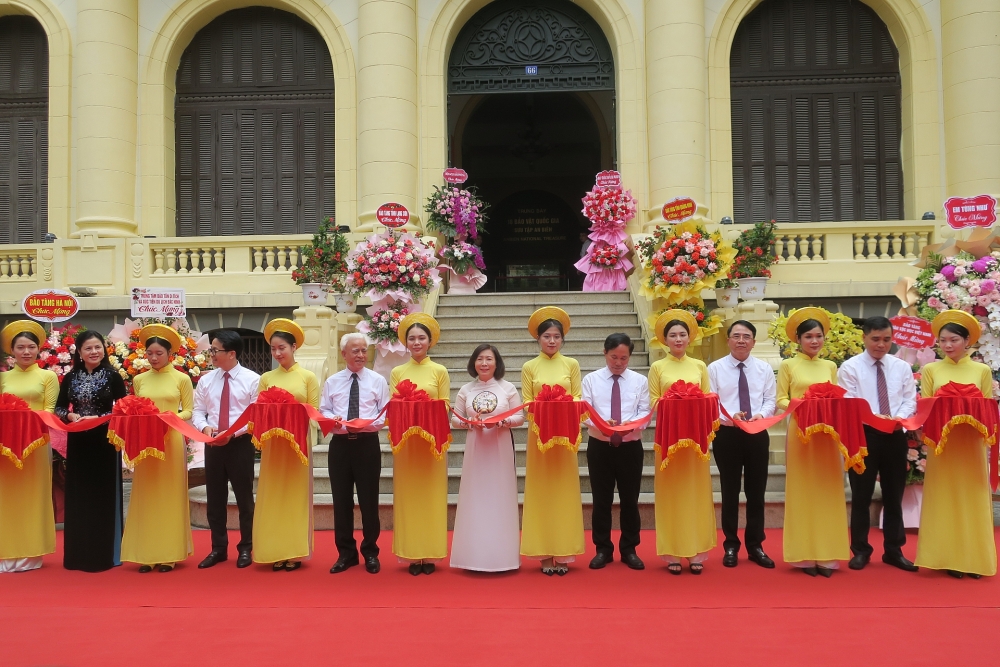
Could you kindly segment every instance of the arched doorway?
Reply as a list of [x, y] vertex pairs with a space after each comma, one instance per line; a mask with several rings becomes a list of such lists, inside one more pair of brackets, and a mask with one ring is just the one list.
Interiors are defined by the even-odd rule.
[[596, 172], [616, 167], [614, 65], [609, 44], [594, 20], [577, 6], [565, 0], [549, 0], [530, 4], [522, 0], [498, 0], [474, 15], [461, 31], [449, 58], [449, 137], [451, 164], [466, 169], [482, 197], [493, 205], [489, 230], [482, 245], [492, 288], [501, 291], [579, 288], [580, 279], [572, 265], [580, 258], [581, 234], [589, 224], [580, 212], [582, 195], [592, 186]]
[[866, 5], [848, 0], [765, 0], [741, 21], [730, 52], [734, 208], [735, 223], [745, 224], [771, 219], [781, 222], [818, 221], [888, 220], [903, 219], [903, 186], [901, 154], [901, 89], [898, 52], [884, 22]]
[[335, 216], [334, 83], [331, 56], [317, 29], [290, 13], [262, 6], [225, 12], [200, 31], [185, 50], [178, 69], [175, 121], [176, 153], [176, 229], [179, 236], [313, 233], [323, 218]]
[[49, 64], [47, 36], [36, 18], [26, 16], [7, 16], [0, 19], [0, 244], [41, 243], [48, 230], [48, 81]]

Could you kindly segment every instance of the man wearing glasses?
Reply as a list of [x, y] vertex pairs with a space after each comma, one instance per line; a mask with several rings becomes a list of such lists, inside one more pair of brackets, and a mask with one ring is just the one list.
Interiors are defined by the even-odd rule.
[[[738, 554], [741, 544], [738, 535], [739, 496], [742, 480], [746, 498], [746, 527], [744, 537], [749, 560], [765, 568], [775, 568], [774, 561], [761, 549], [764, 540], [765, 498], [769, 458], [769, 439], [767, 431], [756, 434], [747, 434], [720, 415], [722, 422], [713, 444], [714, 457], [719, 470], [722, 498], [721, 521], [725, 537], [723, 566], [734, 567], [738, 564]], [[718, 395], [722, 405], [736, 421], [752, 421], [772, 416], [776, 407], [776, 383], [773, 369], [769, 364], [750, 355], [755, 343], [756, 329], [749, 321], [737, 320], [728, 329], [727, 342], [731, 354], [710, 364], [708, 368], [711, 390]]]
[[[207, 502], [207, 517], [211, 532], [212, 550], [199, 565], [200, 569], [209, 568], [228, 559], [227, 511], [229, 486], [231, 483], [238, 507], [241, 538], [238, 546], [237, 568], [245, 568], [251, 564], [254, 500], [253, 491], [255, 452], [250, 435], [243, 428], [233, 436], [219, 445], [205, 447], [205, 463]], [[240, 365], [238, 359], [244, 347], [239, 333], [231, 330], [221, 329], [210, 333], [212, 362], [215, 369], [201, 378], [194, 393], [193, 425], [208, 436], [215, 437], [229, 428], [256, 399], [261, 378], [258, 374]]]

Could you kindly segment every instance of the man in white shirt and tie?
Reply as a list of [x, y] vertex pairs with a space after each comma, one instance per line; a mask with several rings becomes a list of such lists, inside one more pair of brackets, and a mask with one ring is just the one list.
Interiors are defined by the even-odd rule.
[[[907, 472], [907, 439], [902, 427], [887, 435], [866, 425], [864, 429], [868, 454], [865, 460], [866, 471], [860, 474], [850, 469], [849, 476], [852, 494], [851, 531], [851, 548], [853, 556], [849, 563], [850, 569], [861, 570], [869, 563], [873, 550], [868, 540], [870, 524], [870, 508], [876, 477], [880, 480], [884, 510], [883, 521], [883, 562], [906, 571], [917, 571], [917, 567], [903, 556], [901, 549], [906, 540], [901, 507]], [[866, 399], [873, 413], [892, 418], [908, 418], [916, 412], [916, 387], [910, 364], [888, 353], [892, 346], [892, 324], [886, 317], [872, 317], [865, 320], [862, 327], [865, 352], [844, 362], [838, 372], [838, 382], [846, 391], [848, 396]]]
[[[243, 429], [225, 443], [205, 447], [205, 464], [207, 503], [207, 515], [212, 537], [212, 551], [198, 566], [203, 570], [228, 559], [227, 515], [228, 511], [228, 488], [231, 483], [237, 503], [241, 538], [237, 546], [238, 555], [237, 568], [245, 568], [251, 564], [254, 505], [253, 483], [254, 479], [255, 451], [250, 435]], [[259, 387], [260, 375], [238, 364], [243, 348], [241, 336], [233, 330], [221, 329], [210, 333], [210, 352], [215, 369], [201, 378], [194, 393], [193, 426], [212, 438], [229, 428], [256, 399]]]
[[[616, 483], [619, 492], [621, 533], [619, 544], [620, 559], [631, 569], [642, 570], [645, 566], [634, 550], [639, 545], [641, 523], [638, 502], [640, 493], [644, 455], [640, 429], [608, 437], [592, 426], [589, 420], [587, 458], [593, 500], [592, 537], [598, 552], [589, 565], [591, 569], [601, 569], [613, 560], [614, 546], [611, 540], [612, 507]], [[627, 368], [635, 344], [627, 334], [616, 333], [607, 337], [603, 347], [607, 367], [589, 374], [582, 380], [582, 396], [609, 425], [617, 425], [640, 419], [650, 412], [648, 382], [646, 377]]]
[[[722, 499], [721, 522], [725, 537], [723, 563], [727, 568], [738, 565], [738, 554], [741, 544], [738, 535], [739, 496], [742, 482], [746, 497], [746, 525], [744, 536], [748, 559], [767, 569], [775, 567], [773, 560], [763, 551], [765, 503], [769, 458], [769, 437], [766, 431], [756, 434], [746, 433], [721, 416], [723, 422], [712, 445], [716, 464], [719, 470]], [[756, 328], [749, 321], [739, 320], [729, 326], [726, 339], [731, 354], [710, 364], [708, 368], [711, 390], [718, 395], [722, 405], [735, 420], [752, 421], [773, 416], [776, 405], [776, 385], [774, 371], [768, 363], [751, 355], [757, 333]]]
[[347, 367], [328, 378], [323, 388], [319, 410], [324, 416], [345, 421], [355, 419], [378, 419], [364, 429], [350, 430], [345, 427], [332, 432], [328, 461], [334, 506], [335, 539], [339, 556], [330, 571], [333, 575], [359, 564], [358, 548], [354, 535], [354, 489], [356, 485], [363, 527], [363, 538], [360, 548], [367, 572], [374, 574], [380, 571], [378, 540], [380, 531], [379, 514], [379, 483], [381, 471], [381, 451], [378, 434], [385, 421], [385, 415], [378, 416], [389, 400], [389, 389], [385, 378], [366, 367], [368, 342], [362, 333], [348, 333], [341, 338], [340, 348]]

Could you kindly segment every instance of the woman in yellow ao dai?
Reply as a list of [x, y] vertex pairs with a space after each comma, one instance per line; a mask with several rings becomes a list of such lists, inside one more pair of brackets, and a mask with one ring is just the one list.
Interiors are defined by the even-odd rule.
[[[409, 562], [409, 573], [415, 576], [434, 573], [435, 563], [447, 557], [447, 498], [448, 494], [447, 455], [448, 443], [436, 443], [443, 449], [440, 458], [432, 444], [421, 435], [413, 433], [395, 447], [393, 462], [393, 509], [394, 523], [392, 552], [403, 562]], [[433, 399], [450, 400], [450, 377], [445, 367], [432, 361], [428, 355], [429, 350], [439, 341], [440, 329], [433, 317], [423, 313], [414, 313], [404, 317], [399, 326], [399, 336], [411, 355], [408, 361], [392, 370], [389, 383], [391, 394], [402, 380], [409, 380]]]
[[[796, 419], [789, 419], [786, 441], [786, 494], [783, 538], [784, 560], [812, 576], [820, 574], [828, 578], [839, 565], [838, 561], [850, 559], [845, 492], [843, 458], [837, 445], [828, 433], [814, 433], [807, 445], [800, 441]], [[837, 385], [837, 369], [834, 362], [818, 358], [830, 326], [827, 312], [818, 308], [803, 308], [791, 313], [785, 330], [789, 338], [798, 342], [800, 351], [795, 357], [781, 361], [777, 381], [777, 408], [786, 409], [792, 399], [801, 398], [813, 384], [829, 382]]]
[[[709, 551], [717, 545], [717, 531], [709, 460], [697, 447], [682, 447], [674, 452], [665, 468], [661, 469], [661, 464], [666, 453], [657, 446], [654, 479], [657, 552], [668, 564], [668, 572], [682, 574], [681, 558], [687, 558], [692, 574], [701, 574]], [[703, 362], [685, 355], [692, 338], [699, 335], [698, 323], [684, 310], [670, 310], [660, 315], [655, 326], [658, 339], [668, 350], [667, 356], [653, 363], [649, 373], [650, 406], [654, 406], [675, 382], [683, 381], [699, 385], [703, 392], [708, 393], [710, 389], [707, 367]]]
[[[539, 449], [536, 435], [529, 430], [526, 458], [526, 472], [520, 554], [533, 559], [540, 559], [543, 573], [565, 575], [568, 571], [567, 565], [585, 552], [582, 504], [577, 450], [556, 444], [543, 453]], [[522, 398], [527, 405], [542, 389], [543, 385], [561, 386], [578, 401], [582, 396], [581, 372], [577, 360], [563, 356], [560, 351], [571, 323], [568, 315], [561, 308], [545, 307], [535, 312], [529, 320], [529, 331], [538, 341], [541, 351], [537, 357], [523, 364], [521, 372]]]
[[[121, 545], [121, 561], [140, 564], [139, 573], [149, 573], [155, 564], [160, 572], [171, 572], [175, 563], [185, 560], [193, 551], [188, 494], [187, 455], [183, 435], [170, 428], [165, 437], [164, 460], [149, 455], [137, 462], [133, 476], [131, 496]], [[152, 324], [140, 330], [140, 340], [144, 342], [146, 358], [152, 369], [136, 376], [133, 381], [134, 395], [149, 398], [161, 412], [175, 412], [183, 420], [191, 419], [193, 409], [193, 387], [190, 377], [176, 369], [171, 362], [172, 351], [180, 348], [181, 340], [176, 331], [166, 325]]]
[[[997, 559], [993, 527], [993, 514], [986, 455], [988, 444], [980, 433], [969, 424], [960, 423], [953, 426], [944, 449], [938, 454], [931, 446], [927, 457], [921, 509], [920, 528], [915, 564], [932, 569], [945, 569], [950, 575], [961, 578], [965, 573], [974, 578], [996, 575]], [[924, 366], [921, 375], [921, 395], [928, 398], [947, 383], [972, 384], [979, 388], [985, 397], [993, 398], [991, 370], [987, 365], [970, 360], [967, 347], [979, 337], [979, 321], [963, 312], [946, 311], [936, 317], [932, 326], [945, 359]]]
[[[20, 470], [8, 456], [0, 456], [0, 573], [27, 571], [42, 567], [42, 555], [55, 552], [56, 536], [51, 492], [51, 449], [46, 440], [25, 457]], [[1, 334], [3, 350], [15, 358], [15, 366], [0, 376], [2, 392], [15, 395], [26, 401], [33, 410], [53, 411], [59, 390], [58, 377], [51, 371], [41, 369], [36, 362], [41, 341], [45, 339], [45, 333], [41, 326], [31, 320], [20, 320], [7, 325]]]
[[[253, 560], [257, 563], [271, 563], [274, 571], [292, 571], [301, 567], [301, 559], [310, 558], [313, 548], [313, 480], [312, 449], [315, 444], [315, 429], [310, 425], [307, 450], [307, 463], [303, 464], [298, 446], [278, 434], [263, 443], [253, 526]], [[304, 342], [304, 332], [295, 322], [282, 318], [269, 321], [264, 333], [270, 344], [272, 356], [280, 366], [263, 374], [260, 379], [259, 393], [275, 386], [288, 391], [296, 400], [319, 408], [320, 386], [315, 374], [301, 367], [295, 360], [295, 351]]]

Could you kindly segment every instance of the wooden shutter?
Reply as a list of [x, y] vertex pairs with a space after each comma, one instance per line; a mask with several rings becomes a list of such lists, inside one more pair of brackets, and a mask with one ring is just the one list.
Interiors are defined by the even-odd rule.
[[315, 29], [291, 14], [258, 7], [227, 12], [198, 33], [182, 57], [177, 76], [176, 134], [177, 158], [177, 234], [183, 235], [294, 234], [314, 231], [322, 218], [334, 215], [334, 114], [332, 62], [327, 47]]
[[730, 57], [732, 98], [734, 219], [739, 224], [771, 219], [781, 222], [902, 219], [902, 174], [899, 153], [901, 116], [898, 56], [885, 25], [869, 7], [846, 0], [766, 0], [742, 21], [733, 44]]
[[35, 19], [24, 16], [0, 17], [0, 243], [36, 243], [41, 241], [47, 232], [48, 112], [48, 56], [47, 39], [41, 26]]

